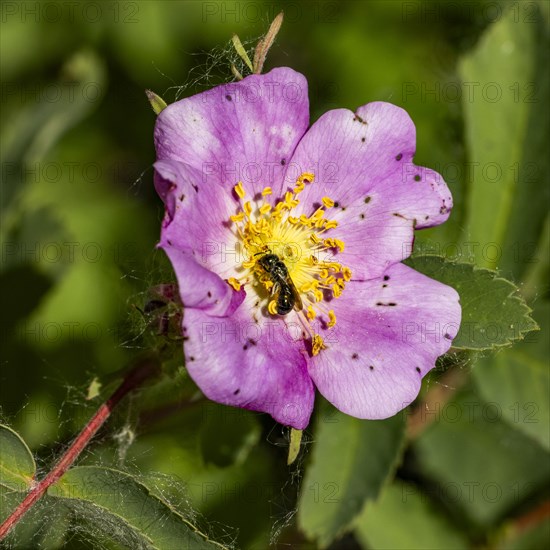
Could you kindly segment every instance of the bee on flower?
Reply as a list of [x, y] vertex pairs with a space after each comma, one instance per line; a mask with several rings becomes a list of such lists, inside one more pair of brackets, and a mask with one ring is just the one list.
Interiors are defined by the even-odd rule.
[[453, 200], [446, 184], [437, 172], [413, 165], [416, 138], [414, 125], [405, 110], [386, 102], [373, 102], [352, 111], [345, 109], [330, 110], [310, 126], [306, 77], [289, 68], [277, 68], [266, 74], [256, 74], [171, 104], [158, 115], [155, 131], [155, 186], [166, 207], [159, 244], [173, 264], [184, 309], [182, 327], [187, 370], [207, 397], [220, 403], [268, 413], [281, 423], [300, 430], [306, 427], [313, 409], [315, 388], [340, 410], [357, 418], [378, 419], [392, 416], [412, 402], [418, 394], [423, 376], [434, 367], [436, 359], [449, 349], [460, 325], [461, 311], [456, 291], [415, 271], [402, 263], [411, 253], [415, 230], [442, 224], [450, 214]]

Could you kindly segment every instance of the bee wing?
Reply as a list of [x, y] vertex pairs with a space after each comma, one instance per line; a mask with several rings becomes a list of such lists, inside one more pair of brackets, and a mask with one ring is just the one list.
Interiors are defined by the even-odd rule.
[[297, 311], [301, 311], [303, 308], [303, 304], [301, 298], [301, 297], [292, 280], [289, 275], [288, 279], [288, 283], [295, 301], [295, 305], [294, 307]]

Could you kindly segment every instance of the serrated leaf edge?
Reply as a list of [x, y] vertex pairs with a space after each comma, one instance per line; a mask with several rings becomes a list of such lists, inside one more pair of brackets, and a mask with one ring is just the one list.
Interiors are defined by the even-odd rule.
[[[412, 256], [409, 258], [414, 261], [419, 261], [425, 258], [442, 260], [442, 265], [449, 264], [459, 266], [467, 266], [472, 268], [473, 272], [484, 272], [492, 276], [491, 280], [502, 282], [511, 287], [511, 292], [507, 294], [506, 298], [518, 303], [523, 312], [523, 318], [533, 324], [533, 327], [526, 329], [520, 329], [518, 333], [518, 337], [501, 344], [492, 344], [490, 347], [478, 348], [462, 346], [458, 347], [453, 346], [449, 352], [456, 351], [474, 351], [478, 352], [489, 351], [493, 351], [498, 349], [511, 347], [515, 342], [522, 341], [528, 333], [541, 330], [537, 322], [531, 317], [532, 309], [521, 295], [516, 294], [520, 291], [518, 286], [513, 282], [501, 276], [497, 270], [478, 266], [471, 262], [460, 262], [437, 255], [433, 254], [428, 254], [424, 255]], [[413, 266], [408, 266], [417, 271]]]
[[[118, 469], [96, 466], [78, 466], [68, 471], [87, 469], [88, 470], [99, 470], [111, 472], [130, 480], [138, 485], [146, 491], [148, 497], [153, 499], [160, 503], [176, 516], [195, 533], [201, 537], [207, 542], [219, 547], [221, 550], [228, 550], [228, 548], [220, 543], [212, 540], [189, 521], [170, 504], [156, 495], [143, 483], [131, 474]], [[150, 540], [148, 536], [144, 534], [141, 530], [129, 522], [123, 517], [109, 509], [96, 503], [91, 499], [76, 497], [65, 496], [56, 494], [50, 494], [48, 489], [48, 493], [51, 497], [74, 501], [78, 500], [88, 502], [114, 516], [119, 518], [130, 527], [134, 529], [144, 536], [148, 540]], [[62, 478], [49, 488], [55, 488], [63, 490]], [[157, 548], [155, 545], [151, 548]]]

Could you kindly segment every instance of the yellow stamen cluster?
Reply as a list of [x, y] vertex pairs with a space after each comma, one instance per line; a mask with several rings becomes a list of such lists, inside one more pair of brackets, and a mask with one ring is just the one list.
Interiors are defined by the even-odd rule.
[[[352, 275], [350, 269], [330, 259], [333, 253], [344, 251], [345, 243], [337, 238], [321, 236], [324, 232], [337, 227], [338, 223], [325, 217], [327, 210], [335, 206], [335, 201], [328, 197], [321, 198], [322, 205], [311, 214], [291, 215], [300, 204], [299, 194], [314, 181], [314, 173], [303, 173], [297, 180], [293, 189], [285, 193], [284, 197], [273, 205], [265, 198], [272, 195], [272, 189], [266, 186], [261, 193], [261, 202], [245, 200], [247, 194], [242, 181], [233, 188], [241, 203], [241, 210], [229, 218], [236, 225], [236, 236], [241, 241], [246, 257], [242, 264], [245, 271], [240, 282], [232, 277], [227, 282], [238, 291], [244, 282], [257, 286], [258, 295], [264, 297], [273, 291], [274, 283], [258, 261], [265, 254], [275, 254], [283, 261], [288, 271], [291, 282], [298, 291], [304, 309], [298, 313], [310, 330], [312, 355], [316, 355], [326, 347], [322, 338], [311, 330], [310, 322], [320, 315], [325, 316], [327, 327], [334, 327], [337, 321], [333, 310], [325, 310], [325, 300], [340, 297]], [[271, 294], [266, 310], [272, 315], [277, 315], [277, 294]]]

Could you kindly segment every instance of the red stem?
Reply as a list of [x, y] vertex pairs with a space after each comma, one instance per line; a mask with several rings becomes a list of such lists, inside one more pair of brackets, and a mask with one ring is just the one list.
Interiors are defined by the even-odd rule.
[[72, 465], [96, 433], [109, 417], [114, 409], [127, 394], [138, 387], [147, 379], [158, 372], [158, 365], [153, 359], [149, 358], [140, 363], [127, 374], [120, 385], [107, 401], [102, 404], [73, 442], [46, 477], [32, 487], [24, 499], [0, 527], [0, 541], [4, 538], [34, 504], [37, 500], [41, 498], [48, 488], [60, 478]]

